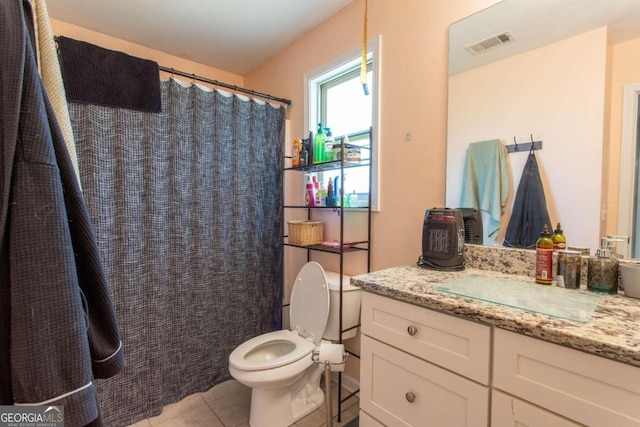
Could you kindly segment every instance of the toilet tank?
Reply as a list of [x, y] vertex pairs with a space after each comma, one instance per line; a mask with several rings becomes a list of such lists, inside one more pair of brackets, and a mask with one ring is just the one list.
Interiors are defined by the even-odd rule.
[[[330, 271], [325, 271], [330, 292], [330, 302], [328, 319], [323, 338], [329, 340], [338, 342], [340, 336], [339, 319], [340, 295], [340, 277], [339, 273]], [[361, 300], [361, 289], [350, 284], [350, 276], [343, 275], [343, 312], [342, 329], [344, 330], [355, 326], [359, 324]], [[343, 340], [355, 337], [357, 333], [358, 327], [343, 333]]]

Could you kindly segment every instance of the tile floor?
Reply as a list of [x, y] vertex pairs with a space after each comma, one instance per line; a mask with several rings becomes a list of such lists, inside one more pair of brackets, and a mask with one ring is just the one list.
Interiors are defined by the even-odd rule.
[[[135, 423], [129, 427], [249, 427], [250, 389], [234, 380], [230, 380], [215, 386], [206, 392], [191, 395], [179, 402], [165, 407], [160, 415]], [[342, 422], [337, 424], [337, 384], [332, 382], [332, 397], [334, 421], [333, 426], [338, 427], [343, 426], [358, 415], [359, 409], [359, 400], [357, 396], [353, 396], [343, 403]], [[319, 427], [326, 426], [326, 408], [324, 404], [320, 408], [295, 423], [295, 427]], [[342, 397], [346, 397], [350, 393], [343, 389]]]

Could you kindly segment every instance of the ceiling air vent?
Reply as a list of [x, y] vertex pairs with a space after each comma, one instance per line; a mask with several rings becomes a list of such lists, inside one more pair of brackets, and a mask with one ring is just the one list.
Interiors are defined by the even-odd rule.
[[488, 38], [472, 44], [465, 46], [466, 50], [475, 55], [482, 53], [486, 51], [494, 48], [514, 41], [513, 37], [507, 30], [498, 34]]

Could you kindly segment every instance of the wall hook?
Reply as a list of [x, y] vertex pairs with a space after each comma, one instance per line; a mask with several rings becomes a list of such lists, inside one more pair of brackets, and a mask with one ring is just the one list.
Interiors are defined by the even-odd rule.
[[534, 141], [532, 133], [530, 136], [531, 142], [521, 143], [523, 144], [518, 144], [515, 135], [514, 137], [512, 145], [508, 145], [506, 146], [508, 153], [521, 152], [530, 151], [528, 152], [533, 152], [534, 150], [538, 150], [542, 149], [542, 141]]

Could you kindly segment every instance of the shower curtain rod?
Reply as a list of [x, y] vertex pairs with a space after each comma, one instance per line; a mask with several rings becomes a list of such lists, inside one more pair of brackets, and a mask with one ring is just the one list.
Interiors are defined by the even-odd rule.
[[277, 97], [252, 90], [221, 82], [181, 71], [172, 68], [158, 65], [160, 70], [173, 74], [194, 79], [217, 86], [258, 97], [279, 102], [287, 105], [291, 105], [291, 100]]

